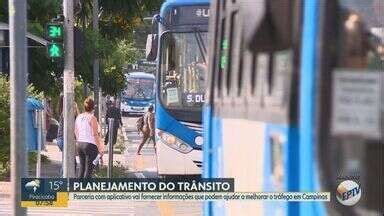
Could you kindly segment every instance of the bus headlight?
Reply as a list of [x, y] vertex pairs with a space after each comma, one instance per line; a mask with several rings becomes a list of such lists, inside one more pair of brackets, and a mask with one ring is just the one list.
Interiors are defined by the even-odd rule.
[[195, 137], [195, 144], [200, 145], [204, 144], [203, 143], [203, 137], [202, 136], [199, 136]]
[[170, 147], [180, 152], [185, 154], [188, 153], [194, 149], [186, 143], [182, 141], [174, 136], [170, 134], [160, 130], [157, 130], [157, 135], [161, 141]]

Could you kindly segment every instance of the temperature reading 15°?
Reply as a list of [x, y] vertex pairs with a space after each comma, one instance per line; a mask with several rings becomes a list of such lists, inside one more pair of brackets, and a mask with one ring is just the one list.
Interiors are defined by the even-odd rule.
[[55, 191], [59, 190], [62, 185], [63, 185], [63, 181], [59, 180], [55, 181], [51, 181], [49, 182], [50, 188], [50, 189]]

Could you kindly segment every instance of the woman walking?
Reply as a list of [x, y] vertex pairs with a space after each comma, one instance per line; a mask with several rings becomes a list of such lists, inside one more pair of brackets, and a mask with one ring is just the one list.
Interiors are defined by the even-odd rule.
[[93, 114], [94, 106], [94, 101], [88, 97], [84, 102], [84, 108], [85, 112], [81, 113], [76, 119], [75, 126], [75, 132], [77, 140], [77, 146], [76, 146], [80, 161], [80, 168], [78, 176], [80, 178], [91, 178], [94, 167], [93, 162], [97, 156], [99, 154], [103, 155], [103, 146], [100, 141], [100, 138], [98, 134], [98, 123], [96, 118]]

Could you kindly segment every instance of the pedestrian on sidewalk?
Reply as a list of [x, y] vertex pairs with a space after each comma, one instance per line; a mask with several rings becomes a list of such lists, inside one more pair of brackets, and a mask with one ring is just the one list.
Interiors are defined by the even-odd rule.
[[79, 156], [80, 162], [80, 169], [78, 175], [79, 178], [88, 178], [92, 177], [94, 167], [93, 162], [96, 158], [98, 154], [103, 155], [103, 146], [101, 143], [101, 139], [98, 133], [98, 123], [97, 119], [93, 114], [94, 106], [94, 102], [91, 98], [87, 98], [84, 102], [84, 108], [85, 112], [81, 113], [76, 119], [75, 126], [75, 132], [77, 143], [77, 152]]
[[153, 141], [155, 150], [156, 150], [156, 144], [154, 134], [155, 136], [155, 129], [154, 124], [155, 120], [153, 110], [154, 112], [154, 108], [153, 105], [150, 105], [147, 112], [144, 114], [143, 118], [144, 124], [141, 131], [143, 135], [142, 138], [142, 140], [138, 148], [137, 155], [138, 155], [142, 154], [140, 152], [142, 148], [148, 139], [149, 138]]
[[[108, 120], [109, 118], [113, 118], [114, 120], [113, 128], [112, 132], [113, 138], [112, 144], [115, 145], [117, 140], [117, 133], [120, 126], [122, 127], [123, 125], [122, 121], [121, 114], [120, 110], [116, 107], [116, 101], [114, 100], [115, 101], [110, 101], [110, 105], [107, 109], [106, 116], [106, 122], [108, 126]], [[106, 145], [108, 144], [110, 131], [109, 126], [108, 129], [107, 133], [105, 137], [104, 144]]]

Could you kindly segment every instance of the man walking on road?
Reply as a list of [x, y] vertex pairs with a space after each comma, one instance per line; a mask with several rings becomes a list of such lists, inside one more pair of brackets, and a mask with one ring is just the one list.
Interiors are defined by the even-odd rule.
[[153, 114], [154, 109], [153, 105], [150, 105], [147, 112], [144, 115], [144, 124], [142, 129], [143, 137], [142, 135], [142, 140], [139, 146], [137, 153], [138, 155], [142, 154], [140, 152], [143, 146], [149, 137], [150, 138], [151, 138], [154, 144], [155, 149], [156, 151], [156, 146], [154, 134], [155, 130], [154, 123], [155, 119], [154, 118], [154, 112]]
[[[112, 105], [108, 107], [106, 114], [106, 120], [108, 125], [108, 120], [109, 118], [113, 118], [114, 120], [114, 126], [112, 131], [113, 137], [113, 142], [112, 140], [113, 146], [116, 142], [117, 138], [117, 133], [120, 126], [123, 126], [120, 110], [116, 107], [116, 101], [112, 101], [111, 104]], [[108, 127], [108, 131], [105, 137], [105, 138], [104, 142], [106, 146], [108, 144], [109, 136], [110, 132], [111, 132], [109, 128]]]

